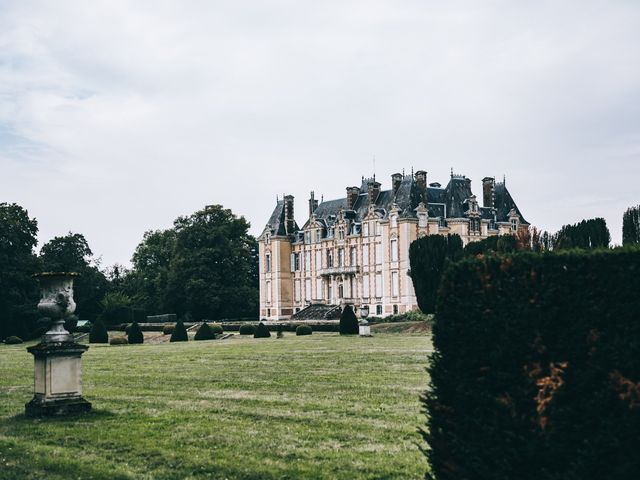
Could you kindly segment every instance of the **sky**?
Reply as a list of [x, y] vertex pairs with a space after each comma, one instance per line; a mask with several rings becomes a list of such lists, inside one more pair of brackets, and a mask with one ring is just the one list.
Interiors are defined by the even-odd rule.
[[38, 220], [40, 244], [70, 231], [84, 234], [102, 265], [127, 264], [145, 231], [172, 227], [173, 219], [217, 203], [250, 220], [255, 236], [262, 232], [279, 195], [295, 195], [297, 223], [305, 223], [310, 190], [328, 200], [345, 196], [345, 188], [374, 173], [387, 190], [394, 172], [426, 169], [429, 182], [447, 183], [451, 169], [472, 179], [472, 189], [481, 198], [481, 178], [506, 176], [507, 186], [528, 222], [550, 232], [585, 218], [605, 217], [615, 243], [621, 243], [621, 216], [628, 206], [640, 204], [640, 3], [636, 0], [497, 1], [366, 0], [176, 1], [58, 1], [0, 0], [0, 202], [18, 203]]

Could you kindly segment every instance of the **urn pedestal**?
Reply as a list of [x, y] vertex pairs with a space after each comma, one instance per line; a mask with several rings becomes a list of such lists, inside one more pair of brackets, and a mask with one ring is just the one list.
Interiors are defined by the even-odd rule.
[[36, 275], [40, 281], [42, 296], [37, 308], [40, 312], [52, 318], [53, 324], [49, 331], [44, 334], [40, 343], [27, 349], [34, 357], [34, 398], [25, 407], [26, 416], [55, 416], [79, 413], [91, 410], [91, 404], [82, 397], [81, 374], [81, 356], [89, 347], [75, 342], [71, 334], [64, 329], [64, 318], [75, 311], [75, 304], [73, 300], [73, 278], [78, 274], [62, 273], [47, 273]]

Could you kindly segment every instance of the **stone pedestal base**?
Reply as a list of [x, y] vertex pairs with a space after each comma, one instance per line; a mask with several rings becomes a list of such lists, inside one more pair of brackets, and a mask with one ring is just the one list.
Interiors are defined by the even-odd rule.
[[81, 356], [89, 347], [73, 342], [64, 342], [48, 343], [44, 342], [27, 349], [34, 357], [34, 398], [25, 405], [25, 412], [27, 416], [51, 416], [64, 415], [85, 412], [91, 410], [91, 404], [82, 397], [81, 378]]

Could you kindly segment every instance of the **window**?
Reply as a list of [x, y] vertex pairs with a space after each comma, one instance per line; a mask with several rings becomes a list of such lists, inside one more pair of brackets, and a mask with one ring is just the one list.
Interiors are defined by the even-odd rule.
[[393, 314], [396, 315], [399, 313], [398, 305], [393, 305]]
[[379, 273], [375, 275], [375, 285], [376, 297], [380, 299], [383, 295], [383, 284], [382, 275], [383, 274]]
[[350, 282], [350, 297], [353, 298], [357, 298], [357, 282], [355, 276], [352, 276]]
[[327, 267], [329, 268], [333, 267], [333, 257], [332, 252], [331, 250], [327, 250]]
[[357, 264], [357, 251], [356, 247], [351, 247], [350, 261], [351, 266], [356, 266]]
[[295, 302], [299, 303], [301, 299], [301, 283], [299, 279], [296, 279], [294, 283], [295, 298]]
[[397, 297], [399, 288], [398, 281], [398, 272], [392, 272], [391, 275], [391, 284], [392, 296]]
[[266, 300], [267, 303], [271, 303], [272, 299], [272, 285], [270, 281], [267, 281], [266, 284], [267, 287]]
[[338, 298], [342, 299], [343, 297], [344, 299], [344, 287], [342, 283], [338, 285]]
[[364, 245], [363, 248], [363, 266], [368, 266], [369, 264], [369, 245]]
[[267, 316], [270, 317], [271, 317], [271, 309], [267, 309]]
[[323, 295], [323, 285], [322, 278], [317, 278], [316, 281], [316, 290], [315, 297], [316, 299], [320, 299], [324, 298]]
[[345, 232], [343, 227], [340, 227], [338, 232], [338, 236], [340, 240], [344, 240], [345, 236]]
[[308, 231], [306, 232], [305, 233], [305, 243], [310, 244], [311, 242], [311, 233], [312, 232]]
[[294, 253], [292, 254], [291, 255], [291, 272], [300, 271], [300, 253]]
[[267, 253], [265, 257], [265, 272], [267, 272], [267, 273], [271, 271], [271, 254]]
[[381, 236], [382, 234], [382, 225], [380, 223], [376, 223], [376, 236]]
[[366, 222], [362, 224], [363, 230], [363, 235], [364, 237], [368, 237], [369, 235], [369, 224], [370, 223]]
[[[318, 270], [322, 268], [322, 260], [321, 255], [322, 255], [320, 250], [316, 250], [315, 259], [315, 269]], [[319, 298], [321, 297], [317, 297], [315, 298]]]
[[511, 222], [511, 230], [515, 232], [516, 230], [517, 232], [518, 224], [518, 220], [516, 219], [512, 219]]
[[376, 265], [381, 265], [383, 262], [383, 253], [382, 244], [380, 243], [375, 245], [375, 259]]
[[320, 242], [322, 237], [322, 234], [320, 229], [317, 229], [316, 232], [316, 243]]
[[391, 245], [391, 261], [396, 262], [398, 261], [398, 243], [397, 239], [392, 239], [390, 243]]
[[308, 277], [306, 280], [305, 278], [305, 299], [306, 301], [310, 301], [311, 299], [311, 281]]
[[480, 219], [475, 218], [471, 218], [470, 221], [470, 231], [477, 234], [480, 230]]
[[345, 258], [344, 249], [340, 248], [338, 251], [339, 255], [339, 266], [342, 267], [344, 266], [345, 262]]
[[381, 316], [383, 312], [382, 307], [382, 305], [376, 305], [376, 315]]
[[362, 279], [363, 283], [363, 297], [365, 298], [369, 298], [369, 275], [363, 275]]
[[311, 270], [311, 252], [307, 252], [309, 251], [305, 252], [305, 271], [308, 272]]

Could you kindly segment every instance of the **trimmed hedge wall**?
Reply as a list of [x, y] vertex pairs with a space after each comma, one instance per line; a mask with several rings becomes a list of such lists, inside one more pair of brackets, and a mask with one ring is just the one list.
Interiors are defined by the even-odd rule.
[[567, 480], [591, 478], [623, 479], [636, 478], [640, 469], [640, 262], [640, 250], [574, 251], [540, 254], [525, 253], [463, 260], [450, 266], [443, 277], [433, 332], [435, 350], [429, 366], [432, 387], [423, 398], [428, 426], [422, 433], [430, 448], [427, 452], [432, 471], [426, 478], [449, 479], [542, 479]]

